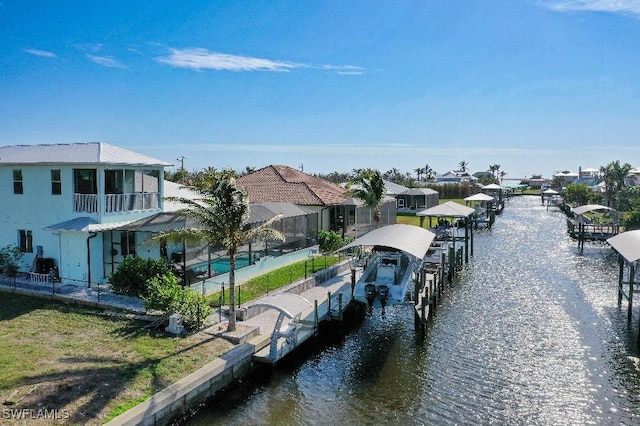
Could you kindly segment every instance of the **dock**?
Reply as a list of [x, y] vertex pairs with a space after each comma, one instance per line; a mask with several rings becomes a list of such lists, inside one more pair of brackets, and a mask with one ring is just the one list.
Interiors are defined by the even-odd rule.
[[238, 323], [244, 326], [259, 329], [259, 334], [251, 340], [262, 342], [253, 357], [254, 361], [272, 364], [276, 363], [298, 346], [316, 334], [320, 323], [327, 321], [342, 321], [344, 313], [352, 304], [352, 280], [357, 279], [358, 269], [350, 269], [348, 261], [336, 267], [336, 275], [322, 282], [316, 282], [313, 286], [305, 285], [305, 281], [290, 286], [279, 292], [272, 294], [251, 302], [242, 308], [246, 319]]

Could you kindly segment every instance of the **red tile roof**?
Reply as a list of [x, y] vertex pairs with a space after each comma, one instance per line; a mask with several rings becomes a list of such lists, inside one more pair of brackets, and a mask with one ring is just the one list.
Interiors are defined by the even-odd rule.
[[255, 203], [266, 202], [286, 202], [301, 205], [318, 205], [322, 206], [339, 204], [346, 200], [346, 191], [338, 186], [324, 180], [306, 174], [288, 166], [278, 165], [271, 165], [244, 176], [238, 178], [237, 182], [247, 191], [250, 201]]

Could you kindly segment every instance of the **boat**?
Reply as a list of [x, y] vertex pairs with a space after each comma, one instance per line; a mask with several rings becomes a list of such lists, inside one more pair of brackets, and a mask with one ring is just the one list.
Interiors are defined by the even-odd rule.
[[370, 313], [374, 308], [381, 308], [384, 315], [384, 307], [412, 303], [412, 292], [415, 288], [415, 279], [423, 265], [430, 246], [436, 236], [433, 232], [414, 225], [398, 224], [392, 224], [373, 230], [339, 249], [338, 251], [366, 247], [368, 254], [362, 264], [355, 264], [354, 266], [363, 266], [364, 269], [360, 278], [355, 284], [353, 291], [354, 300], [367, 305]]
[[382, 248], [374, 247], [361, 277], [354, 286], [354, 299], [367, 305], [370, 314], [374, 308], [382, 308], [383, 315], [385, 307], [405, 304], [412, 301], [412, 292], [415, 287], [414, 272], [418, 271], [422, 264], [422, 259], [418, 259], [405, 252], [387, 247]]

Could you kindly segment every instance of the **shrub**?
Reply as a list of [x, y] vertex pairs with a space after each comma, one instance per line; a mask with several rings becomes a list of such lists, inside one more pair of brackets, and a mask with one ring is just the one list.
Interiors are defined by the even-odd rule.
[[8, 245], [0, 249], [0, 272], [4, 273], [9, 276], [15, 276], [19, 269], [23, 254], [17, 246], [13, 245]]
[[204, 296], [188, 289], [183, 288], [179, 283], [179, 278], [170, 273], [158, 277], [154, 277], [148, 280], [147, 285], [147, 294], [144, 298], [145, 309], [158, 310], [168, 313], [178, 313], [182, 316], [184, 324], [191, 329], [195, 329], [200, 328], [206, 318], [211, 314], [212, 310]]
[[344, 238], [339, 234], [332, 231], [328, 231], [318, 230], [318, 240], [319, 248], [322, 253], [329, 253], [337, 250], [352, 240], [351, 238]]
[[640, 211], [632, 211], [632, 212], [625, 214], [622, 220], [622, 225], [625, 231], [635, 230], [640, 229]]
[[150, 259], [144, 259], [137, 256], [125, 258], [116, 271], [108, 278], [114, 292], [116, 293], [142, 297], [148, 295], [147, 282], [152, 278], [167, 275], [175, 275], [166, 260], [162, 259], [158, 260]]

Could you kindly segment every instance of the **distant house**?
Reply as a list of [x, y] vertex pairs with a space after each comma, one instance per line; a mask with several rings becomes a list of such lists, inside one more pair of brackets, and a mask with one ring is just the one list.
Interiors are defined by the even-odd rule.
[[[238, 184], [247, 191], [251, 203], [280, 202], [291, 203], [318, 213], [318, 220], [317, 229], [332, 231], [351, 236], [361, 235], [369, 231], [375, 224], [372, 213], [370, 208], [363, 206], [361, 201], [349, 197], [345, 189], [322, 179], [304, 173], [294, 168], [282, 165], [271, 165], [238, 178]], [[395, 223], [395, 202], [386, 202], [382, 207], [380, 225]]]
[[527, 180], [529, 188], [532, 189], [546, 189], [550, 186], [551, 180], [543, 177], [541, 174], [533, 174], [531, 178]]
[[410, 188], [396, 196], [398, 209], [398, 212], [405, 213], [414, 213], [435, 206], [439, 204], [439, 195], [438, 191], [428, 188]]
[[466, 182], [471, 184], [475, 184], [479, 179], [474, 176], [470, 175], [468, 172], [464, 172], [456, 170], [451, 170], [443, 174], [436, 175], [436, 183], [461, 183]]
[[24, 255], [22, 272], [46, 274], [54, 265], [63, 281], [87, 285], [104, 279], [108, 274], [125, 256], [135, 254], [138, 246], [135, 233], [117, 230], [121, 226], [157, 214], [163, 210], [164, 168], [172, 164], [105, 143], [89, 143], [40, 145], [17, 145], [0, 147], [0, 247], [16, 244]]

